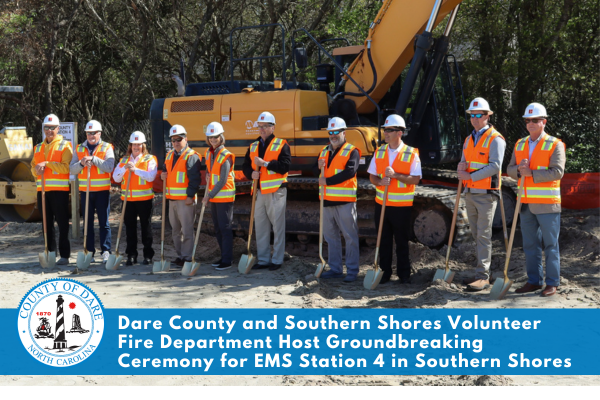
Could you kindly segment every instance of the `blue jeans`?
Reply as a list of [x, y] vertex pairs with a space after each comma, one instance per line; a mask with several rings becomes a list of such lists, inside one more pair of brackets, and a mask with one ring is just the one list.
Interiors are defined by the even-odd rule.
[[[111, 250], [111, 230], [108, 220], [110, 204], [110, 190], [94, 192], [90, 191], [89, 196], [90, 203], [88, 213], [88, 228], [86, 244], [86, 249], [90, 252], [95, 253], [94, 213], [98, 215], [99, 225], [100, 247], [102, 252]], [[83, 218], [85, 218], [86, 192], [84, 191], [80, 191], [80, 207]]]
[[526, 258], [526, 266], [529, 283], [535, 285], [543, 285], [544, 281], [544, 274], [542, 262], [542, 240], [545, 255], [546, 269], [546, 276], [545, 281], [546, 285], [555, 286], [559, 286], [560, 278], [560, 259], [558, 238], [560, 230], [560, 213], [535, 214], [531, 213], [527, 204], [523, 204], [520, 214], [521, 220], [520, 224], [523, 240], [523, 248]]

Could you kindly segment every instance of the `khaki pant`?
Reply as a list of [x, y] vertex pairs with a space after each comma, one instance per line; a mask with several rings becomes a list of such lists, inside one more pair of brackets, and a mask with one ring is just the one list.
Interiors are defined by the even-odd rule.
[[[255, 221], [258, 264], [267, 265], [271, 262], [274, 264], [282, 265], [283, 261], [285, 249], [285, 218], [287, 191], [287, 188], [279, 188], [276, 192], [265, 194], [258, 191], [256, 200], [254, 217]], [[271, 252], [270, 239], [271, 227], [273, 230], [274, 236], [273, 253], [271, 258]]]
[[185, 206], [185, 200], [169, 200], [169, 219], [172, 230], [172, 236], [173, 242], [178, 258], [188, 261], [191, 261], [194, 241], [194, 231], [195, 209], [195, 205]]
[[492, 223], [498, 201], [498, 197], [492, 194], [478, 194], [466, 192], [466, 206], [469, 223], [472, 235], [477, 245], [477, 257], [476, 278], [479, 279], [489, 280], [490, 276], [490, 270], [492, 247], [491, 236], [492, 238]]

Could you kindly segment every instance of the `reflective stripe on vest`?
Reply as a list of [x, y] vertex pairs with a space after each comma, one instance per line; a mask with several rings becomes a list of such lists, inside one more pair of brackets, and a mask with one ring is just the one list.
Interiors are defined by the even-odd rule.
[[175, 150], [170, 151], [165, 159], [165, 163], [168, 173], [166, 185], [167, 187], [166, 194], [166, 198], [172, 200], [185, 200], [187, 197], [186, 193], [189, 182], [187, 174], [187, 161], [190, 156], [197, 153], [188, 146], [185, 151], [181, 154], [174, 165], [173, 164]]
[[[415, 185], [408, 185], [396, 179], [392, 178], [388, 190], [388, 195], [386, 205], [399, 207], [406, 206], [412, 206], [414, 199]], [[418, 154], [418, 150], [402, 143], [402, 147], [393, 163], [391, 165], [395, 172], [405, 175], [410, 175], [410, 169], [415, 155]], [[382, 177], [386, 169], [389, 165], [388, 143], [380, 147], [376, 152], [376, 171], [378, 176]], [[381, 185], [376, 187], [376, 202], [382, 205], [385, 187]]]
[[[329, 146], [325, 146], [321, 152], [319, 158], [325, 161], [325, 172], [324, 177], [329, 178], [343, 172], [345, 169], [351, 154], [356, 149], [359, 153], [360, 158], [360, 150], [355, 148], [354, 146], [346, 142], [342, 146], [329, 162]], [[336, 185], [327, 185], [324, 189], [324, 199], [329, 201], [348, 202], [356, 202], [357, 184], [356, 174], [352, 178]], [[323, 196], [323, 187], [320, 185], [320, 196]]]
[[[263, 194], [273, 193], [273, 192], [277, 191], [282, 184], [287, 181], [288, 174], [280, 174], [269, 170], [264, 166], [260, 168], [260, 189]], [[286, 143], [285, 140], [277, 138], [273, 138], [266, 150], [263, 159], [267, 162], [277, 160], [283, 147]], [[255, 141], [250, 146], [250, 156], [253, 170], [256, 171], [257, 167], [254, 161], [255, 157], [258, 157], [259, 141]]]
[[[45, 161], [52, 162], [61, 163], [63, 150], [70, 146], [70, 142], [64, 139], [62, 139], [58, 144], [53, 146], [49, 151], [47, 161], [45, 158], [45, 144], [43, 142], [35, 146], [34, 157], [35, 165]], [[52, 170], [51, 168], [47, 167], [43, 172], [45, 183], [45, 191], [69, 191], [69, 173], [63, 174]], [[36, 176], [36, 187], [37, 191], [42, 191], [42, 176]]]
[[[99, 191], [110, 190], [111, 184], [111, 179], [110, 181], [111, 173], [109, 172], [103, 172], [98, 166], [92, 166], [90, 173], [90, 191]], [[107, 151], [112, 145], [107, 142], [101, 141], [96, 148], [93, 155], [103, 160], [104, 160]], [[78, 175], [79, 187], [80, 191], [87, 191], [87, 167], [84, 167]], [[84, 157], [89, 155], [89, 149], [82, 144], [79, 144], [76, 149], [77, 155], [80, 160]]]
[[235, 199], [235, 175], [234, 171], [235, 155], [224, 148], [222, 148], [216, 156], [214, 162], [210, 159], [216, 155], [210, 152], [208, 148], [205, 154], [207, 173], [210, 174], [209, 185], [209, 191], [212, 191], [214, 187], [219, 181], [222, 167], [227, 158], [231, 156], [231, 168], [225, 184], [217, 194], [212, 199], [208, 200], [213, 203], [220, 203], [233, 202]]
[[[473, 139], [473, 135], [469, 135], [465, 140], [463, 148], [463, 153], [467, 166], [467, 172], [472, 173], [490, 165], [489, 162], [489, 154], [491, 143], [497, 138], [504, 140], [503, 136], [492, 127], [491, 125], [481, 136], [476, 145]], [[473, 180], [463, 181], [464, 186], [468, 188], [483, 190], [495, 190], [499, 189], [499, 181], [496, 173], [494, 175], [475, 181]]]
[[[154, 195], [153, 188], [152, 190], [153, 183], [145, 180], [140, 176], [133, 174], [134, 176], [131, 182], [127, 198], [128, 201], [144, 201], [153, 199]], [[141, 157], [135, 167], [141, 170], [148, 171], [149, 163], [153, 159], [156, 163], [156, 158], [149, 154]], [[131, 177], [132, 173], [127, 170], [125, 173], [121, 182], [121, 200], [124, 200], [124, 196], [127, 186], [127, 182]], [[130, 157], [123, 157], [120, 161], [118, 166], [123, 169]]]

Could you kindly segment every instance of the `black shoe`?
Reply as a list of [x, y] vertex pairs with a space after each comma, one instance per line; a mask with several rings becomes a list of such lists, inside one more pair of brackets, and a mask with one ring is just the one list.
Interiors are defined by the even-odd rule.
[[410, 277], [404, 278], [400, 277], [399, 279], [399, 283], [402, 284], [411, 284], [412, 282], [411, 283], [411, 279]]
[[224, 270], [230, 269], [232, 267], [231, 264], [229, 264], [221, 263], [220, 265], [215, 268], [215, 269], [219, 271]]
[[131, 266], [138, 263], [137, 261], [137, 257], [128, 256], [127, 263], [126, 261], [126, 266]]
[[391, 272], [390, 274], [386, 274], [384, 273], [379, 283], [380, 284], [385, 284], [389, 282], [391, 278]]
[[150, 258], [144, 258], [144, 260], [142, 262], [143, 265], [150, 265], [152, 263], [152, 259]]
[[269, 267], [269, 271], [274, 271], [280, 269], [282, 265], [280, 264], [271, 263], [271, 265]]
[[212, 263], [213, 268], [214, 267], [218, 267], [222, 264], [222, 260], [221, 259], [217, 261], [218, 262]]
[[266, 264], [256, 264], [251, 268], [254, 270], [265, 269], [270, 268], [270, 265]]
[[172, 260], [171, 265], [174, 266], [183, 267], [183, 266], [186, 261], [178, 257], [173, 261]]

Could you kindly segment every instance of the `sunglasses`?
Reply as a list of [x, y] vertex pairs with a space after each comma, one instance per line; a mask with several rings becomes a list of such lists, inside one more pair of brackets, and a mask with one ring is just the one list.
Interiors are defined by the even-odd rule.
[[403, 132], [405, 132], [401, 129], [391, 129], [387, 128], [389, 129], [384, 129], [384, 133]]
[[270, 124], [268, 125], [262, 125], [258, 126], [258, 129], [261, 130], [266, 130], [266, 129], [271, 127], [275, 125]]
[[172, 141], [170, 142], [174, 143], [176, 142], [178, 143], [182, 141], [183, 139], [184, 138], [180, 138], [178, 139], [174, 138], [170, 140]]
[[44, 126], [44, 130], [50, 130], [48, 131], [56, 129], [59, 126]]
[[543, 119], [538, 119], [534, 118], [532, 119], [524, 119], [524, 122], [527, 124], [531, 123], [536, 124], [540, 122], [541, 121], [543, 121]]
[[86, 134], [92, 136], [100, 133], [99, 131], [97, 132], [86, 132]]
[[339, 130], [335, 131], [328, 131], [328, 132], [330, 136], [333, 135], [337, 135], [344, 132], [343, 130]]
[[482, 118], [482, 116], [486, 116], [487, 114], [480, 113], [478, 114], [471, 114], [471, 118]]

